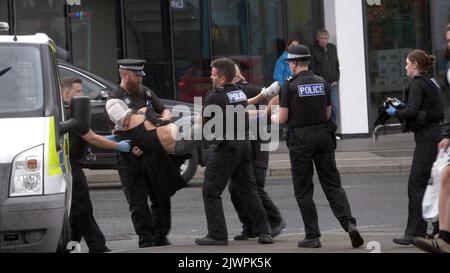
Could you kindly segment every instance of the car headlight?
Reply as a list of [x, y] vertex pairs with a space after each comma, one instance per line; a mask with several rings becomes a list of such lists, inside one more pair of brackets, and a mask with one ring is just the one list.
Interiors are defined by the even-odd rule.
[[18, 155], [13, 162], [12, 167], [11, 181], [10, 188], [10, 197], [24, 196], [39, 195], [43, 195], [43, 155], [44, 147], [45, 146], [41, 145], [26, 151]]

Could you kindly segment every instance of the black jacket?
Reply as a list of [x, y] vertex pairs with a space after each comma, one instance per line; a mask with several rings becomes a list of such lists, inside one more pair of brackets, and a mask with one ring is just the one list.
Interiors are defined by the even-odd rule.
[[444, 104], [442, 92], [436, 81], [427, 74], [418, 74], [412, 81], [409, 86], [405, 91], [404, 98], [405, 104], [405, 108], [398, 111], [398, 116], [402, 123], [404, 131], [416, 131], [424, 127], [429, 124], [438, 123], [442, 122], [444, 118]]
[[339, 81], [340, 77], [340, 65], [338, 60], [337, 49], [335, 45], [330, 43], [327, 46], [327, 51], [316, 43], [316, 44], [312, 46], [311, 51], [313, 57], [311, 61], [310, 68], [311, 71], [325, 79], [329, 84]]

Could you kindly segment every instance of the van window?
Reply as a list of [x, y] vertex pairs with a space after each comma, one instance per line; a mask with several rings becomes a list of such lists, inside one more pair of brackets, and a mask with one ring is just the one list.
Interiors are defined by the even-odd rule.
[[43, 116], [44, 112], [44, 106], [43, 75], [39, 48], [31, 46], [5, 45], [0, 44], [0, 117], [32, 117]]

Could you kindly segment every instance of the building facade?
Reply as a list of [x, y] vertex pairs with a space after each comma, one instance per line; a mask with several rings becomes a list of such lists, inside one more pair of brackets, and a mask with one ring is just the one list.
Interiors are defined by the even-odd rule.
[[421, 48], [438, 55], [439, 61], [434, 72], [441, 79], [443, 75], [445, 44], [443, 37], [444, 28], [450, 20], [450, 2], [446, 0], [225, 0], [17, 0], [0, 0], [0, 21], [8, 21], [13, 32], [15, 20], [17, 34], [47, 33], [59, 46], [60, 58], [91, 71], [114, 82], [118, 82], [117, 60], [123, 58], [142, 58], [147, 60], [145, 84], [150, 87], [161, 97], [190, 102], [197, 96], [203, 96], [210, 87], [209, 64], [212, 59], [222, 56], [231, 57], [238, 63], [247, 79], [254, 84], [263, 86], [271, 83], [274, 63], [284, 50], [288, 40], [295, 38], [307, 45], [314, 43], [316, 31], [324, 26], [331, 32], [331, 41], [337, 45], [341, 65], [339, 129], [341, 134], [351, 136], [368, 135], [372, 130], [378, 107], [384, 97], [393, 96], [401, 97], [403, 86], [407, 80], [404, 71], [405, 53], [414, 48]]

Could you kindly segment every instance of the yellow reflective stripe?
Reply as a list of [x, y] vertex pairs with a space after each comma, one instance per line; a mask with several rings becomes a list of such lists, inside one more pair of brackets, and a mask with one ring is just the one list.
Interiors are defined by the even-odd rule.
[[48, 135], [49, 133], [48, 158], [48, 176], [52, 176], [61, 175], [63, 174], [62, 170], [60, 166], [59, 154], [56, 149], [56, 134], [54, 117], [50, 117], [49, 122], [49, 128]]

